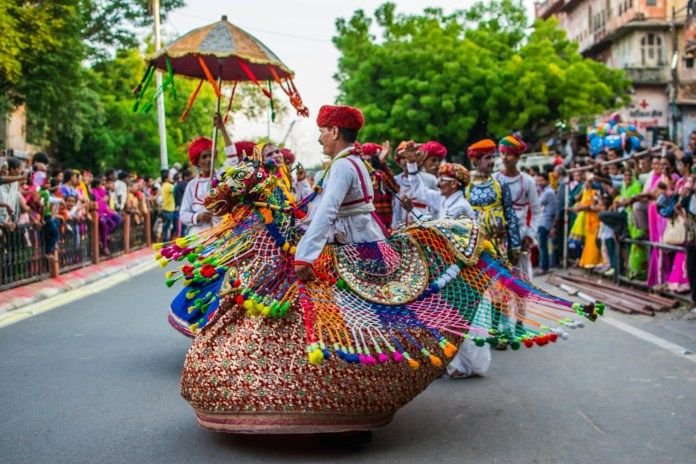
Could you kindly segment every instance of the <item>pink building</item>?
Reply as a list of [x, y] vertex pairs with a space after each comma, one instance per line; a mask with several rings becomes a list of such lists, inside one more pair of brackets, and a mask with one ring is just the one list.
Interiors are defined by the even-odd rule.
[[[650, 143], [652, 129], [671, 128], [676, 121], [677, 132], [684, 136], [696, 127], [696, 112], [690, 109], [696, 101], [687, 90], [689, 82], [696, 81], [693, 58], [686, 54], [684, 48], [684, 26], [686, 18], [686, 0], [547, 0], [534, 5], [536, 17], [546, 19], [554, 15], [566, 31], [569, 38], [579, 43], [580, 52], [585, 56], [605, 62], [608, 66], [623, 69], [632, 81], [634, 89], [630, 105], [620, 111], [625, 122], [634, 122]], [[676, 95], [676, 106], [672, 104], [672, 91], [674, 82], [678, 82], [679, 90]], [[678, 53], [675, 59], [673, 53], [673, 42], [676, 38]], [[671, 67], [674, 58], [675, 65], [674, 76]], [[676, 116], [671, 116], [674, 107]], [[673, 22], [673, 8], [675, 13]]]

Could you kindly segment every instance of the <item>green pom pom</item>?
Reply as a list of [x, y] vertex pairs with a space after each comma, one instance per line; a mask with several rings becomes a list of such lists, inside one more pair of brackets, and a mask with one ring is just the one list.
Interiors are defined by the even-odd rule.
[[175, 279], [169, 279], [167, 280], [166, 281], [166, 286], [170, 288], [173, 286], [176, 281]]
[[346, 284], [344, 280], [341, 278], [339, 278], [336, 282], [336, 287], [340, 289], [344, 289], [346, 288]]
[[474, 340], [475, 345], [479, 347], [485, 346], [486, 340], [480, 337], [476, 337]]
[[510, 343], [510, 345], [512, 350], [518, 350], [520, 347], [520, 343], [518, 341], [514, 341]]
[[605, 304], [603, 303], [596, 303], [595, 305], [595, 309], [596, 309], [598, 314], [600, 315], [604, 315], [605, 309]]
[[196, 254], [192, 253], [191, 253], [187, 255], [187, 259], [191, 264], [195, 263], [197, 256]]

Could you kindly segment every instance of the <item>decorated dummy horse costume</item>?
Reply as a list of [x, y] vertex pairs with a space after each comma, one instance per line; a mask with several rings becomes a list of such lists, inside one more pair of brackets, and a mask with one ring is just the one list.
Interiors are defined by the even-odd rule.
[[304, 205], [298, 205], [272, 162], [265, 162], [257, 155], [225, 171], [206, 199], [206, 208], [224, 219], [213, 229], [158, 246], [158, 258], [163, 267], [173, 261], [182, 262], [177, 270], [167, 272], [167, 285], [182, 281], [184, 288], [171, 305], [170, 322], [180, 331], [196, 338], [186, 357], [181, 384], [182, 395], [194, 407], [200, 424], [214, 430], [254, 433], [307, 433], [373, 429], [390, 421], [396, 410], [410, 401], [442, 373], [463, 338], [470, 338], [478, 346], [506, 344], [514, 350], [546, 345], [568, 337], [567, 328], [583, 327], [583, 316], [593, 320], [605, 310], [602, 304], [580, 306], [542, 292], [496, 259], [493, 248], [473, 220], [441, 220], [415, 224], [383, 241], [348, 245], [327, 245], [314, 266], [318, 279], [302, 284], [293, 273], [294, 248], [303, 232], [298, 222], [306, 216]]

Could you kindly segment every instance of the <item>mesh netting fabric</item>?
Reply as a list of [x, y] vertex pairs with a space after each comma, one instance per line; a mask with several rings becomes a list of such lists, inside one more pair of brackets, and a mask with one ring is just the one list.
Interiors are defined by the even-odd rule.
[[[304, 322], [307, 351], [311, 363], [318, 364], [333, 354], [350, 363], [373, 364], [406, 361], [415, 369], [424, 361], [440, 366], [444, 358], [453, 356], [460, 338], [470, 338], [477, 344], [505, 345], [517, 350], [521, 346], [543, 345], [568, 336], [564, 328], [582, 326], [573, 318], [576, 313], [593, 319], [604, 310], [602, 305], [579, 306], [553, 296], [535, 287], [516, 272], [495, 258], [493, 247], [480, 233], [476, 222], [468, 219], [425, 222], [411, 227], [385, 241], [347, 245], [327, 245], [313, 267], [318, 279], [305, 283], [298, 282], [293, 271], [295, 246], [301, 235], [286, 189], [277, 185], [267, 192], [264, 202], [248, 202], [238, 206], [216, 227], [204, 233], [179, 239], [162, 247], [159, 256], [163, 263], [186, 260], [177, 277], [167, 276], [172, 281], [183, 280], [198, 319], [192, 326], [192, 331], [200, 331], [221, 312], [244, 310], [247, 316], [281, 318], [291, 311], [300, 313]], [[199, 290], [217, 279], [225, 279], [218, 295], [200, 295]], [[206, 311], [221, 295], [232, 295], [214, 311]], [[427, 349], [426, 345], [439, 347], [440, 353]]]

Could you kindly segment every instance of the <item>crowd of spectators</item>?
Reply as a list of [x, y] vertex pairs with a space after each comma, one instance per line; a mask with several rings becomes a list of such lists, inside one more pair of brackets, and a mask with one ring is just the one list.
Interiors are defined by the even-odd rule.
[[651, 289], [691, 292], [695, 302], [696, 255], [692, 249], [696, 238], [696, 199], [694, 193], [693, 153], [696, 146], [696, 130], [691, 136], [691, 142], [685, 150], [668, 141], [638, 154], [625, 154], [618, 150], [606, 150], [592, 159], [583, 148], [575, 157], [556, 156], [551, 163], [540, 168], [521, 168], [536, 178], [544, 216], [538, 231], [539, 265], [541, 274], [561, 263], [566, 249], [569, 264], [611, 277], [620, 269], [623, 276], [633, 280], [645, 282]]
[[77, 240], [84, 234], [78, 234], [76, 228], [83, 232], [87, 223], [92, 220], [91, 205], [96, 209], [99, 223], [99, 248], [102, 255], [109, 255], [108, 239], [120, 226], [126, 213], [137, 224], [141, 224], [149, 213], [151, 220], [154, 241], [169, 240], [186, 232], [178, 226], [178, 209], [186, 184], [192, 176], [190, 170], [176, 163], [173, 168], [163, 171], [158, 179], [147, 176], [141, 176], [124, 170], [108, 169], [101, 175], [95, 175], [88, 170], [71, 169], [54, 170], [46, 153], [38, 152], [28, 160], [11, 157], [0, 157], [0, 239], [21, 228], [27, 242], [31, 242], [33, 236], [29, 234], [28, 229], [39, 230], [43, 233], [43, 252], [46, 258], [55, 260], [55, 252], [61, 235], [75, 235]]

